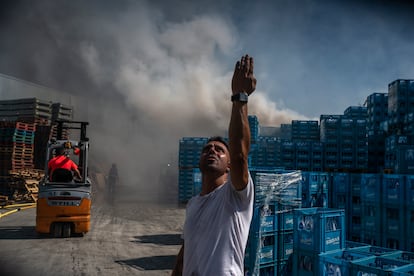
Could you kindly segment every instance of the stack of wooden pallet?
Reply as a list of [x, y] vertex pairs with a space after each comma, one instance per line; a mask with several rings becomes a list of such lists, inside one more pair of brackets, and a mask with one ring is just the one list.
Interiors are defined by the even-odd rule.
[[[13, 184], [16, 184], [16, 180], [11, 176], [10, 172], [30, 169], [34, 169], [34, 165], [33, 161], [34, 157], [34, 140], [36, 127], [34, 123], [12, 122], [4, 122], [0, 121], [0, 195], [7, 197], [11, 199], [15, 193], [16, 189], [14, 189]], [[17, 189], [18, 191], [22, 191], [22, 189]]]
[[[38, 177], [33, 177], [33, 172], [39, 170], [43, 170], [46, 164], [46, 150], [49, 139], [56, 138], [56, 124], [53, 122], [58, 119], [72, 120], [72, 107], [57, 103], [53, 103], [49, 101], [43, 101], [36, 98], [23, 98], [25, 99], [3, 100], [0, 101], [0, 194], [1, 196], [0, 201], [10, 201], [11, 199], [17, 201], [33, 201], [37, 196], [37, 190]], [[16, 172], [29, 171], [31, 176], [16, 176]], [[69, 133], [65, 129], [62, 139], [69, 139]]]
[[20, 170], [10, 171], [11, 178], [9, 184], [10, 187], [13, 192], [13, 200], [17, 202], [36, 202], [38, 195], [38, 186], [40, 181], [44, 176], [44, 170], [28, 169], [25, 170]]
[[4, 171], [23, 169], [34, 168], [33, 162], [34, 152], [34, 148], [35, 126], [33, 123], [11, 122], [0, 122], [0, 167], [2, 171], [2, 175], [4, 175]]
[[52, 116], [52, 103], [48, 101], [42, 101], [36, 98], [25, 98], [27, 99], [4, 100], [0, 101], [0, 121], [16, 121], [32, 123], [41, 124], [49, 124]]

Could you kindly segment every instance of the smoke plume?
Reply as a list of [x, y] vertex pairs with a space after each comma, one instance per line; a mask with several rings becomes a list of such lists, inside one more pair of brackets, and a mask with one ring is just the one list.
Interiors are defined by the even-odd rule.
[[[3, 22], [2, 32], [13, 38], [8, 42], [2, 42], [1, 50], [6, 50], [7, 57], [3, 54], [0, 68], [2, 73], [67, 92], [51, 92], [46, 96], [32, 92], [2, 91], [2, 98], [28, 97], [39, 96], [45, 100], [57, 100], [74, 106], [76, 120], [90, 120], [90, 132], [92, 160], [95, 166], [107, 170], [112, 162], [118, 165], [122, 184], [135, 188], [136, 194], [131, 197], [138, 199], [163, 200], [165, 194], [172, 194], [177, 191], [178, 144], [180, 137], [193, 136], [225, 135], [229, 121], [232, 70], [236, 61], [244, 53], [238, 48], [239, 34], [231, 21], [217, 13], [196, 13], [178, 21], [163, 10], [154, 8], [145, 1], [122, 1], [118, 4], [96, 1], [40, 2], [32, 3], [21, 1], [9, 6], [11, 14]], [[249, 113], [257, 115], [261, 124], [274, 126], [304, 117], [292, 111], [281, 109], [261, 91], [259, 78], [258, 88], [251, 100]]]

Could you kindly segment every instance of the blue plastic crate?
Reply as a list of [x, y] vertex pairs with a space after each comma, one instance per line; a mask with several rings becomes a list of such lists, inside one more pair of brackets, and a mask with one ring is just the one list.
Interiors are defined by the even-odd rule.
[[392, 275], [395, 276], [410, 276], [414, 275], [414, 264], [412, 265], [410, 265], [398, 268], [392, 272]]
[[[179, 202], [186, 202], [192, 197], [196, 194], [195, 188], [194, 177], [194, 170], [193, 168], [189, 168], [187, 169], [181, 169], [179, 170], [178, 189], [178, 194]], [[199, 188], [201, 189], [201, 183]]]
[[319, 178], [320, 190], [325, 191], [327, 191], [329, 188], [330, 178], [330, 174], [325, 172], [319, 172]]
[[403, 175], [393, 174], [385, 174], [384, 173], [382, 182], [383, 184], [383, 202], [386, 204], [397, 204], [402, 205], [404, 204], [405, 196], [405, 194], [404, 196], [406, 184], [405, 183], [405, 178]]
[[380, 246], [382, 243], [382, 236], [380, 232], [380, 228], [377, 229], [377, 231], [366, 231], [362, 230], [361, 233], [361, 239], [364, 243], [375, 246]]
[[361, 242], [349, 241], [348, 239], [345, 243], [345, 249], [350, 249], [365, 248], [369, 247], [369, 245]]
[[388, 248], [377, 246], [362, 246], [364, 247], [359, 247], [353, 248], [357, 251], [366, 252], [371, 253], [376, 256], [381, 256], [386, 255], [391, 253], [395, 253], [400, 252], [397, 250]]
[[414, 208], [414, 175], [409, 175], [406, 177], [405, 194], [406, 196], [405, 201], [407, 206], [410, 207]]
[[348, 223], [348, 232], [353, 233], [358, 233], [358, 235], [359, 237], [362, 230], [362, 220], [361, 216], [357, 215], [354, 215], [350, 217]]
[[312, 251], [320, 253], [344, 248], [345, 244], [345, 210], [320, 208], [304, 208], [300, 209], [295, 209], [294, 214], [294, 241], [295, 248], [302, 250]]
[[280, 231], [293, 230], [294, 226], [293, 209], [287, 209], [285, 210], [281, 210], [279, 214], [279, 217], [278, 222], [279, 220], [278, 231]]
[[303, 186], [303, 190], [308, 192], [312, 194], [313, 193], [322, 192], [327, 190], [329, 185], [329, 175], [328, 173], [320, 172], [302, 172]]
[[393, 249], [400, 250], [404, 250], [406, 246], [406, 238], [404, 234], [402, 232], [400, 235], [396, 234], [391, 234], [383, 233], [382, 238], [382, 246]]
[[282, 261], [287, 261], [289, 258], [294, 252], [294, 245], [293, 247], [294, 240], [294, 236], [293, 231], [285, 231], [283, 232], [279, 232], [278, 235], [277, 251], [278, 251], [277, 255], [277, 259], [279, 262]]
[[288, 263], [289, 262], [284, 261], [280, 261], [280, 262], [269, 263], [267, 264], [254, 266], [250, 266], [245, 264], [244, 271], [244, 276], [287, 276], [292, 275], [291, 268]]
[[202, 188], [202, 177], [201, 172], [199, 168], [194, 168], [193, 171], [193, 195], [196, 195], [200, 193]]
[[384, 257], [392, 259], [398, 259], [396, 260], [406, 261], [414, 264], [414, 252], [400, 251], [402, 252], [398, 252], [385, 255]]
[[355, 195], [351, 197], [349, 213], [350, 216], [361, 216], [362, 214], [362, 205], [361, 198], [358, 196]]
[[291, 275], [309, 276], [320, 275], [319, 257], [319, 253], [316, 253], [313, 251], [300, 250], [296, 251], [295, 249], [295, 252], [293, 256], [293, 274]]
[[406, 240], [404, 251], [405, 250], [410, 252], [414, 252], [414, 238], [409, 238], [407, 239]]
[[349, 202], [349, 195], [345, 193], [332, 193], [332, 197], [333, 198], [329, 199], [329, 203], [330, 207], [339, 209], [343, 209], [348, 210], [349, 208], [350, 203]]
[[[277, 276], [287, 276], [292, 275], [292, 263], [289, 261], [278, 261], [275, 266], [275, 271], [277, 272]], [[293, 255], [290, 256], [293, 257]]]
[[277, 235], [273, 234], [264, 234], [262, 235], [258, 234], [249, 235], [248, 242], [246, 248], [246, 253], [245, 262], [249, 267], [253, 267], [269, 263], [275, 262], [277, 259]]
[[376, 202], [380, 203], [379, 201], [381, 198], [381, 174], [362, 174], [361, 177], [361, 201], [365, 203], [366, 202]]
[[405, 217], [405, 209], [400, 205], [396, 205], [388, 204], [381, 207], [383, 207], [382, 211], [383, 217], [383, 227], [382, 227], [384, 235], [398, 235], [404, 237], [405, 231], [405, 227], [408, 222], [404, 219]]
[[245, 276], [277, 276], [277, 263], [269, 263], [262, 265], [256, 265], [246, 264], [245, 262], [244, 275]]
[[354, 261], [351, 264], [351, 275], [364, 275], [364, 273], [370, 273], [374, 275], [381, 276], [387, 276], [391, 274], [391, 272], [399, 268], [407, 267], [411, 265], [409, 262], [402, 261], [384, 258], [385, 257], [371, 257], [363, 259]]
[[267, 265], [269, 266], [261, 267], [259, 270], [259, 274], [257, 275], [264, 276], [276, 276], [277, 274], [276, 265]]
[[327, 192], [319, 193], [308, 193], [305, 191], [302, 195], [302, 207], [305, 208], [320, 207], [327, 208], [328, 206], [329, 199], [328, 198], [328, 194]]
[[357, 260], [374, 256], [367, 252], [361, 252], [355, 251], [351, 249], [344, 249], [346, 250], [341, 250], [327, 253], [319, 254], [320, 263], [320, 267], [321, 275], [349, 275], [351, 274], [350, 270], [350, 266], [351, 262]]
[[267, 173], [259, 172], [253, 170], [252, 176], [254, 181], [255, 187], [255, 202], [268, 202], [275, 201], [283, 204], [288, 205], [300, 206], [301, 202], [302, 177], [300, 171], [283, 171]]
[[351, 196], [355, 196], [353, 195], [360, 196], [361, 194], [361, 174], [357, 173], [352, 173], [348, 176], [350, 176], [350, 190]]
[[254, 206], [253, 215], [251, 223], [250, 232], [251, 234], [255, 234], [273, 232], [278, 229], [278, 214], [275, 210], [278, 208], [274, 205], [278, 203], [273, 202], [273, 204], [257, 204]]
[[331, 186], [332, 194], [342, 193], [343, 194], [348, 195], [349, 191], [350, 183], [350, 178], [348, 173], [333, 173], [332, 175], [332, 179]]
[[407, 238], [413, 238], [414, 240], [414, 207], [409, 207], [411, 208], [407, 208], [406, 213], [406, 220], [405, 218], [406, 224], [406, 230]]
[[383, 225], [381, 220], [382, 216], [382, 209], [380, 205], [379, 204], [375, 204], [363, 203], [362, 207], [362, 211], [361, 222], [362, 231], [375, 232], [379, 232]]

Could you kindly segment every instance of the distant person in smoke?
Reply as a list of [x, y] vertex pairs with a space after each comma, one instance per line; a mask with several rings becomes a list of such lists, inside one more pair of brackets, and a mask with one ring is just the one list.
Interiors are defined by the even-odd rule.
[[114, 201], [116, 190], [115, 186], [116, 188], [118, 181], [118, 170], [116, 164], [113, 163], [109, 171], [107, 179], [107, 192], [106, 190], [107, 196], [107, 200], [108, 200], [111, 205], [112, 203], [113, 205]]
[[48, 168], [50, 179], [50, 181], [63, 182], [68, 182], [72, 180], [72, 172], [74, 172], [76, 177], [80, 179], [82, 178], [80, 172], [76, 163], [71, 160], [65, 153], [65, 149], [63, 147], [55, 148], [55, 157], [51, 159], [48, 163]]
[[250, 131], [248, 119], [248, 96], [256, 89], [256, 79], [253, 73], [253, 58], [245, 54], [236, 64], [232, 80], [232, 108], [229, 129], [229, 144], [221, 137], [211, 137], [202, 150], [199, 163], [200, 170], [202, 174], [202, 186], [200, 194], [195, 196], [187, 203], [186, 218], [182, 237], [184, 242], [177, 257], [177, 262], [172, 275], [195, 275], [199, 276], [244, 275], [244, 253], [247, 242], [250, 225], [252, 217], [254, 196], [254, 186], [248, 168], [248, 155], [250, 148]]

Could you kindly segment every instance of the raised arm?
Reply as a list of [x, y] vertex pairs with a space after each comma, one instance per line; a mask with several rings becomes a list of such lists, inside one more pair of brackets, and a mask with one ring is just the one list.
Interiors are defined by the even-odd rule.
[[256, 85], [256, 79], [253, 72], [253, 58], [245, 55], [236, 64], [232, 81], [232, 109], [229, 127], [229, 139], [230, 161], [230, 173], [233, 184], [236, 190], [242, 190], [248, 185], [248, 156], [250, 148], [250, 131], [248, 117], [247, 96], [254, 92]]

